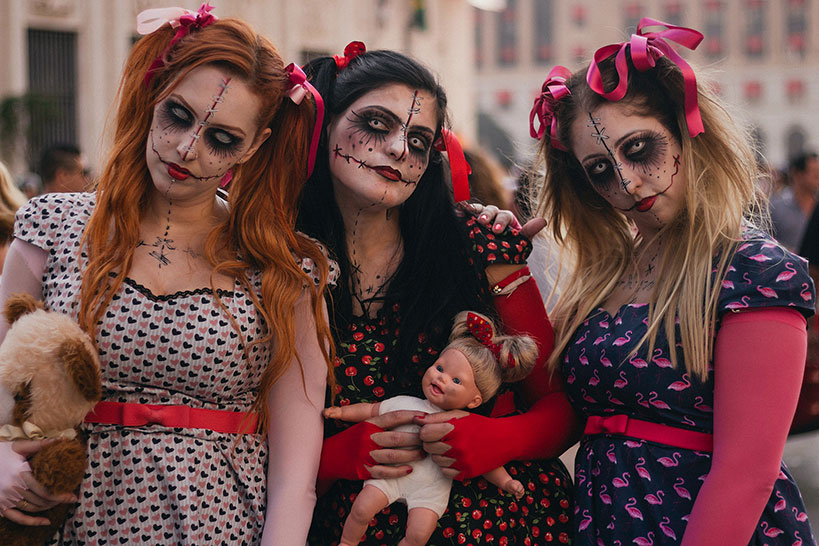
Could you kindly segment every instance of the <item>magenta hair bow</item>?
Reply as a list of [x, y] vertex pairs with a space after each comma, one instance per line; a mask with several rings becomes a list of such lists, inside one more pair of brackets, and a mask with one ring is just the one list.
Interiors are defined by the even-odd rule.
[[286, 91], [286, 95], [296, 104], [300, 104], [305, 96], [309, 92], [313, 95], [316, 106], [317, 113], [310, 146], [307, 177], [311, 175], [314, 167], [324, 114], [324, 102], [318, 90], [311, 84], [307, 80], [306, 73], [298, 66], [292, 63], [284, 69], [288, 76], [291, 87]]
[[206, 1], [195, 13], [180, 7], [149, 9], [137, 14], [137, 32], [141, 35], [151, 34], [166, 24], [170, 24], [172, 28], [178, 29], [176, 33], [167, 47], [163, 52], [150, 66], [145, 77], [145, 85], [148, 86], [153, 74], [164, 65], [163, 58], [178, 41], [192, 31], [206, 27], [217, 21], [219, 18], [209, 12], [214, 8]]
[[364, 43], [359, 41], [350, 42], [345, 48], [343, 56], [334, 55], [333, 57], [338, 71], [345, 69], [354, 58], [366, 52], [366, 47]]
[[[500, 346], [491, 341], [494, 335], [492, 325], [482, 317], [472, 312], [467, 312], [467, 326], [472, 336], [491, 351], [498, 362], [502, 365], [500, 361]], [[507, 368], [515, 368], [515, 360], [512, 354], [508, 354]]]
[[[548, 125], [552, 147], [564, 151], [568, 151], [558, 140], [557, 121], [553, 114], [556, 103], [571, 93], [565, 82], [571, 77], [571, 73], [566, 67], [558, 65], [552, 68], [543, 84], [541, 94], [535, 99], [529, 120], [531, 137], [540, 140], [544, 135]], [[535, 118], [539, 121], [539, 128], [535, 128]]]
[[[642, 18], [638, 25], [637, 33], [632, 35], [630, 40], [619, 44], [610, 44], [597, 50], [587, 72], [587, 81], [591, 89], [609, 101], [617, 101], [623, 98], [627, 91], [628, 81], [626, 51], [626, 47], [630, 45], [631, 59], [636, 69], [642, 72], [654, 68], [656, 59], [665, 55], [679, 67], [684, 77], [686, 120], [690, 137], [693, 138], [704, 131], [698, 104], [696, 79], [693, 69], [674, 49], [666, 40], [670, 40], [692, 50], [696, 49], [704, 37], [702, 33], [690, 28], [676, 26], [650, 18]], [[619, 80], [617, 85], [611, 92], [605, 92], [599, 69], [598, 63], [616, 53], [615, 64]], [[664, 26], [666, 30], [655, 32], [643, 32], [643, 27]]]

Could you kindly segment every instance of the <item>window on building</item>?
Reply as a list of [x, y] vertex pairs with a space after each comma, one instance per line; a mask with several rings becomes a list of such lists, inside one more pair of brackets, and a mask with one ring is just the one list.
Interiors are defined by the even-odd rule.
[[498, 29], [498, 64], [507, 66], [515, 64], [518, 60], [517, 46], [518, 38], [518, 0], [507, 0], [505, 9], [497, 15]]
[[483, 50], [484, 44], [483, 35], [484, 23], [485, 19], [483, 10], [475, 8], [473, 8], [474, 26], [474, 58], [476, 67], [481, 68], [483, 64]]
[[682, 26], [683, 16], [683, 12], [682, 3], [678, 0], [667, 0], [663, 8], [664, 15], [662, 20], [672, 25], [678, 26]]
[[28, 53], [29, 93], [37, 99], [32, 104], [30, 113], [29, 154], [28, 162], [33, 171], [42, 151], [47, 147], [56, 143], [77, 143], [76, 91], [77, 87], [76, 50], [77, 33], [28, 29]]
[[553, 61], [554, 55], [554, 0], [535, 0], [534, 32], [534, 58], [537, 63], [549, 63]]
[[789, 162], [796, 157], [804, 152], [807, 139], [805, 130], [801, 126], [795, 125], [789, 128], [786, 134], [786, 153]]
[[703, 15], [704, 19], [703, 30], [703, 34], [705, 35], [704, 50], [706, 56], [712, 59], [717, 59], [725, 56], [725, 41], [724, 4], [719, 0], [705, 0], [703, 6]]
[[743, 46], [746, 56], [753, 58], [761, 58], [765, 53], [766, 25], [765, 18], [765, 14], [767, 7], [767, 0], [745, 0], [745, 5], [742, 11], [745, 18], [745, 23], [743, 37]]
[[643, 3], [635, 0], [631, 0], [626, 3], [624, 14], [625, 14], [624, 27], [627, 33], [636, 33], [637, 26], [641, 18], [642, 18], [646, 15]]
[[807, 41], [809, 37], [808, 24], [810, 9], [810, 0], [787, 0], [785, 22], [785, 47], [787, 51], [801, 58], [805, 56], [807, 49]]
[[576, 26], [581, 27], [585, 25], [587, 20], [587, 11], [585, 6], [581, 5], [574, 5], [571, 9], [571, 18], [573, 22]]

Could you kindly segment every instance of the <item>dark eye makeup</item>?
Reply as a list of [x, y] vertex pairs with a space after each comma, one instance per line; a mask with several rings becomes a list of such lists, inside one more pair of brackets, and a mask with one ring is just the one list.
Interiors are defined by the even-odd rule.
[[[351, 116], [346, 118], [355, 128], [355, 134], [363, 135], [364, 142], [368, 144], [373, 141], [383, 143], [388, 135], [396, 126], [395, 120], [391, 119], [378, 109], [367, 109], [360, 111], [351, 111]], [[406, 137], [410, 153], [419, 158], [425, 158], [430, 148], [430, 141], [423, 132], [416, 133], [410, 128]]]
[[[667, 152], [669, 143], [667, 136], [655, 131], [645, 131], [632, 136], [619, 146], [620, 155], [632, 166], [640, 169], [644, 174], [660, 166]], [[596, 157], [582, 165], [592, 185], [600, 189], [607, 189], [615, 182], [619, 181], [620, 177], [611, 157]]]
[[[169, 99], [162, 104], [159, 111], [160, 121], [164, 130], [184, 131], [192, 128], [195, 123], [194, 115], [184, 105]], [[207, 127], [203, 133], [204, 139], [208, 147], [218, 156], [228, 156], [237, 153], [243, 139], [226, 130], [216, 127]]]

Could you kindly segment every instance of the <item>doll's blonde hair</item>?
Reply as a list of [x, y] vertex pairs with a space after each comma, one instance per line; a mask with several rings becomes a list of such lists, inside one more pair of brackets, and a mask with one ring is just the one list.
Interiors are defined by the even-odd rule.
[[[523, 379], [533, 370], [538, 354], [537, 344], [531, 337], [523, 335], [498, 335], [496, 327], [488, 317], [473, 311], [463, 311], [456, 316], [446, 349], [455, 349], [462, 353], [469, 362], [473, 370], [475, 382], [484, 402], [493, 397], [503, 382], [515, 382]], [[467, 316], [471, 313], [490, 323], [492, 333], [491, 342], [500, 346], [499, 361], [490, 348], [483, 344], [473, 335], [467, 323]], [[508, 364], [510, 357], [514, 362], [513, 366]]]
[[[759, 172], [747, 132], [738, 125], [709, 88], [698, 81], [698, 101], [705, 132], [692, 139], [687, 128], [684, 103], [684, 82], [679, 67], [665, 57], [657, 59], [655, 68], [646, 72], [635, 71], [629, 56], [628, 92], [618, 103], [635, 115], [656, 117], [680, 144], [687, 191], [681, 212], [661, 232], [666, 241], [649, 307], [647, 332], [633, 352], [648, 344], [648, 354], [652, 354], [660, 326], [672, 347], [681, 342], [687, 372], [704, 380], [712, 354], [719, 291], [743, 227], [760, 208], [754, 186]], [[632, 222], [595, 192], [574, 154], [553, 148], [549, 138], [542, 139], [538, 155], [546, 170], [537, 213], [546, 219], [557, 242], [562, 247], [561, 264], [571, 264], [551, 317], [555, 327], [556, 344], [548, 365], [555, 370], [580, 324], [605, 301], [636, 257], [639, 235], [635, 237]], [[571, 148], [570, 129], [578, 115], [610, 103], [588, 88], [585, 69], [577, 71], [566, 83], [572, 93], [559, 101], [555, 108], [561, 143]], [[614, 87], [617, 76], [612, 58], [599, 63], [606, 90]], [[675, 337], [675, 318], [679, 320], [680, 336]], [[672, 364], [677, 365], [676, 351], [671, 351]]]

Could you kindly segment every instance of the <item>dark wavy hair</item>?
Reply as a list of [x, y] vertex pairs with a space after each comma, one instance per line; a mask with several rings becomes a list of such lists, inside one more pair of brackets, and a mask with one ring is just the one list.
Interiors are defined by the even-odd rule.
[[[414, 192], [401, 207], [399, 223], [404, 247], [403, 258], [387, 291], [382, 313], [391, 314], [396, 303], [400, 306], [400, 331], [396, 356], [403, 362], [409, 363], [417, 348], [419, 333], [426, 335], [434, 347], [443, 348], [448, 337], [454, 316], [464, 309], [489, 310], [488, 297], [485, 293], [486, 280], [483, 272], [470, 263], [465, 224], [456, 217], [447, 165], [440, 152], [432, 148], [429, 164]], [[338, 71], [333, 57], [322, 57], [309, 62], [303, 69], [325, 100], [326, 112], [315, 169], [302, 192], [297, 228], [325, 243], [340, 266], [340, 277], [333, 294], [331, 322], [336, 330], [343, 330], [353, 318], [350, 276], [351, 270], [342, 217], [335, 199], [329, 164], [327, 130], [328, 124], [364, 94], [391, 84], [402, 84], [429, 92], [436, 99], [437, 113], [436, 139], [448, 122], [446, 94], [429, 70], [405, 55], [389, 50], [368, 51], [353, 59], [344, 70]], [[409, 373], [409, 366], [400, 366], [399, 372]]]

